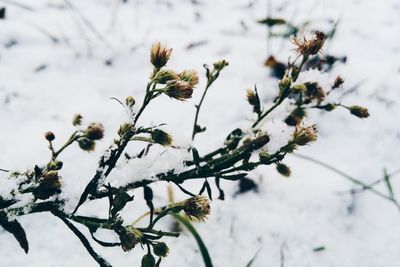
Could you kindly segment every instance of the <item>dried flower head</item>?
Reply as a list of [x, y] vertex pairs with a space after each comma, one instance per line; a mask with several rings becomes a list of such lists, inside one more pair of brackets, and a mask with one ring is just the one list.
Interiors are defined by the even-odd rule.
[[312, 125], [312, 126], [296, 129], [296, 130], [293, 135], [293, 143], [298, 144], [296, 145], [302, 146], [306, 145], [311, 142], [316, 141], [317, 137], [317, 131], [315, 125]]
[[207, 198], [203, 196], [194, 196], [179, 203], [178, 205], [182, 206], [182, 207], [184, 211], [190, 218], [194, 217], [198, 220], [204, 221], [206, 218], [206, 216], [210, 214], [210, 204], [208, 198]]
[[307, 57], [311, 55], [314, 55], [321, 51], [322, 48], [326, 39], [326, 35], [322, 32], [318, 31], [314, 31], [311, 39], [307, 39], [304, 35], [302, 38], [298, 37], [294, 37], [292, 40], [293, 43], [296, 47], [295, 51], [299, 54], [304, 55], [302, 56]]
[[45, 133], [45, 139], [50, 142], [54, 140], [55, 138], [55, 136], [53, 132], [49, 131]]
[[92, 140], [86, 137], [83, 137], [78, 140], [79, 147], [84, 150], [89, 152], [94, 150], [95, 148], [95, 141]]
[[127, 252], [134, 248], [137, 244], [141, 242], [143, 237], [143, 233], [141, 231], [134, 227], [130, 225], [126, 226], [127, 227], [122, 228], [119, 234], [119, 239], [120, 237], [121, 244], [123, 251]]
[[166, 45], [159, 43], [161, 42], [157, 42], [152, 45], [152, 46], [150, 50], [150, 58], [151, 62], [156, 69], [159, 69], [166, 65], [170, 57], [172, 52], [172, 48], [167, 48]]
[[166, 257], [168, 255], [169, 251], [169, 249], [165, 242], [159, 242], [155, 244], [154, 243], [153, 250], [154, 254], [160, 257]]
[[45, 173], [43, 175], [38, 181], [38, 185], [32, 192], [35, 197], [39, 199], [46, 199], [52, 196], [61, 192], [60, 190], [61, 186], [60, 176], [59, 176], [57, 171], [48, 171]]
[[91, 140], [99, 140], [103, 138], [104, 134], [104, 128], [102, 124], [100, 123], [91, 123], [87, 128], [85, 131], [85, 136]]
[[259, 114], [261, 113], [261, 109], [260, 100], [257, 94], [254, 90], [250, 89], [247, 89], [247, 93], [246, 95], [248, 103], [252, 106], [253, 106], [253, 112]]
[[167, 81], [167, 86], [165, 90], [165, 94], [169, 96], [178, 100], [183, 101], [192, 97], [193, 91], [193, 87], [190, 83], [186, 82], [188, 81], [178, 80]]
[[184, 81], [188, 82], [192, 87], [196, 86], [199, 82], [199, 76], [197, 72], [198, 71], [192, 70], [185, 70], [180, 73], [179, 74], [179, 78]]
[[73, 117], [72, 122], [73, 126], [77, 126], [81, 125], [82, 119], [83, 118], [81, 114], [75, 114]]
[[365, 118], [369, 117], [369, 114], [368, 109], [360, 106], [350, 106], [349, 109], [351, 113], [352, 114], [360, 118]]
[[156, 143], [160, 144], [164, 146], [168, 146], [171, 145], [172, 141], [172, 137], [167, 133], [161, 130], [157, 129], [156, 129], [152, 131], [151, 136], [152, 140]]
[[163, 70], [158, 71], [153, 79], [155, 81], [160, 84], [165, 84], [169, 81], [174, 80], [179, 80], [180, 78], [176, 72], [172, 70], [167, 69], [163, 69]]
[[219, 71], [223, 69], [224, 68], [229, 65], [229, 64], [230, 63], [225, 60], [222, 60], [218, 61], [213, 64], [215, 69], [215, 70]]
[[127, 107], [132, 108], [134, 106], [135, 102], [135, 101], [134, 97], [130, 96], [128, 96], [127, 98], [126, 96], [125, 102], [126, 106], [129, 106]]
[[332, 87], [332, 89], [335, 89], [341, 87], [344, 82], [343, 78], [341, 76], [337, 76]]

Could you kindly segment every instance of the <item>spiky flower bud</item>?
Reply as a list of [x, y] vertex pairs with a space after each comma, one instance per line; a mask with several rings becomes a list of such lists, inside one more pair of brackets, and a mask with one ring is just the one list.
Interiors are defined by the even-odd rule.
[[153, 250], [154, 254], [160, 257], [166, 257], [168, 255], [169, 251], [169, 249], [165, 242], [158, 242], [153, 246]]
[[279, 164], [276, 164], [276, 170], [282, 175], [286, 177], [289, 177], [291, 175], [291, 171], [289, 167], [286, 165], [281, 163], [277, 163]]
[[155, 267], [156, 265], [154, 256], [151, 255], [151, 254], [147, 254], [143, 256], [141, 263], [141, 267]]
[[174, 98], [178, 100], [183, 101], [192, 97], [193, 91], [193, 86], [188, 83], [187, 81], [177, 80], [172, 80], [167, 82], [167, 86], [165, 90], [165, 94], [172, 98]]
[[122, 248], [125, 252], [129, 251], [142, 241], [143, 237], [143, 233], [141, 231], [134, 227], [130, 225], [126, 226], [127, 227], [122, 228], [119, 234], [119, 236], [121, 243]]
[[79, 147], [84, 150], [89, 152], [94, 150], [95, 148], [95, 141], [92, 140], [86, 137], [83, 137], [78, 140]]
[[349, 109], [351, 113], [352, 114], [360, 118], [365, 118], [369, 117], [369, 114], [368, 109], [360, 106], [350, 106]]
[[171, 145], [172, 141], [172, 137], [167, 133], [161, 130], [157, 129], [156, 129], [152, 131], [151, 136], [151, 137], [154, 142], [164, 146], [167, 146]]
[[198, 71], [192, 70], [185, 70], [180, 73], [179, 74], [179, 78], [184, 81], [188, 82], [192, 87], [196, 86], [199, 82], [199, 76], [197, 72]]
[[63, 166], [63, 162], [61, 161], [55, 160], [53, 161], [52, 161], [47, 164], [47, 168], [50, 170], [60, 170]]
[[260, 114], [261, 112], [260, 100], [257, 94], [254, 90], [250, 89], [247, 89], [247, 93], [246, 95], [248, 103], [252, 106], [253, 106], [253, 112]]
[[221, 60], [217, 62], [216, 62], [212, 65], [214, 65], [215, 70], [219, 71], [223, 69], [224, 68], [229, 65], [229, 64], [230, 63], [225, 60]]
[[284, 120], [287, 125], [291, 126], [295, 126], [300, 124], [303, 119], [306, 115], [304, 108], [298, 107], [297, 108], [293, 110], [291, 114]]
[[129, 106], [127, 107], [132, 108], [134, 106], [135, 102], [135, 101], [134, 97], [130, 96], [128, 96], [127, 98], [126, 96], [125, 102], [126, 106]]
[[337, 76], [332, 87], [332, 89], [335, 89], [341, 87], [344, 82], [343, 78], [341, 76]]
[[286, 90], [291, 86], [292, 80], [290, 77], [286, 76], [285, 75], [282, 79], [281, 81], [280, 79], [279, 86], [281, 92], [282, 92]]
[[54, 140], [55, 138], [55, 136], [53, 132], [49, 131], [45, 133], [45, 139], [50, 142]]
[[204, 221], [206, 218], [210, 213], [210, 204], [208, 198], [207, 198], [203, 196], [195, 196], [178, 203], [178, 206], [181, 206], [186, 214], [190, 217], [194, 217], [198, 220]]
[[317, 131], [315, 125], [312, 125], [312, 126], [301, 128], [296, 130], [293, 135], [293, 143], [298, 144], [296, 145], [302, 146], [306, 145], [311, 142], [315, 141], [317, 138]]
[[131, 123], [124, 123], [119, 127], [118, 134], [121, 138], [122, 137], [131, 132], [134, 131], [134, 125]]
[[322, 48], [326, 39], [326, 35], [322, 32], [318, 31], [315, 31], [311, 39], [307, 39], [304, 35], [303, 38], [295, 37], [292, 40], [293, 44], [295, 44], [297, 53], [303, 55], [304, 57], [308, 57], [308, 56], [317, 54]]
[[38, 181], [38, 185], [32, 192], [35, 197], [39, 199], [46, 199], [52, 196], [61, 192], [60, 190], [61, 186], [60, 176], [59, 176], [57, 171], [48, 171], [45, 173], [43, 175]]
[[99, 140], [103, 138], [104, 134], [104, 128], [102, 124], [100, 123], [91, 123], [87, 128], [84, 133], [88, 139], [89, 138], [91, 140]]
[[81, 125], [82, 119], [83, 118], [81, 114], [75, 114], [73, 117], [72, 122], [73, 126], [77, 126]]
[[179, 80], [180, 78], [178, 74], [175, 71], [167, 69], [163, 69], [163, 70], [158, 71], [153, 79], [156, 82], [160, 84], [165, 84], [169, 81], [174, 80]]
[[159, 69], [166, 65], [170, 57], [172, 52], [172, 48], [167, 48], [166, 45], [159, 43], [161, 42], [156, 42], [151, 46], [150, 53], [150, 60], [153, 65], [156, 69]]

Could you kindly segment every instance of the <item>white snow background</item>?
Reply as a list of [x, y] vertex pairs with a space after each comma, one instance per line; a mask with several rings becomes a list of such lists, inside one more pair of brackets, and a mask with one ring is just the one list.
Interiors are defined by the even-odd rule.
[[[77, 197], [93, 174], [99, 157], [112, 141], [120, 123], [127, 119], [124, 110], [111, 97], [122, 99], [131, 94], [140, 102], [150, 71], [149, 46], [158, 39], [174, 49], [168, 66], [174, 70], [195, 69], [203, 76], [192, 100], [183, 103], [164, 96], [153, 102], [142, 118], [155, 124], [166, 122], [165, 128], [181, 145], [189, 142], [194, 112], [194, 104], [198, 102], [205, 83], [203, 66], [224, 58], [230, 63], [210, 90], [200, 114], [199, 123], [207, 126], [207, 132], [197, 135], [196, 144], [201, 154], [221, 144], [228, 133], [236, 127], [249, 124], [252, 118], [251, 109], [245, 100], [245, 89], [257, 85], [264, 104], [269, 104], [277, 90], [277, 80], [269, 77], [269, 72], [263, 65], [266, 55], [266, 27], [255, 22], [269, 14], [299, 23], [309, 20], [316, 29], [327, 30], [327, 19], [340, 20], [335, 38], [327, 43], [330, 54], [349, 57], [346, 64], [338, 64], [329, 75], [331, 81], [340, 73], [345, 79], [344, 87], [336, 94], [344, 103], [368, 106], [371, 116], [363, 121], [341, 110], [329, 113], [313, 112], [308, 120], [318, 124], [319, 140], [314, 144], [298, 151], [328, 163], [368, 183], [382, 177], [383, 167], [391, 171], [400, 167], [400, 89], [400, 2], [396, 0], [375, 1], [371, 0], [308, 0], [270, 1], [271, 10], [267, 11], [267, 1], [231, 0], [167, 1], [157, 0], [81, 0], [57, 1], [43, 0], [0, 0], [7, 9], [7, 18], [0, 23], [0, 168], [18, 170], [44, 163], [50, 156], [43, 133], [51, 129], [56, 135], [56, 144], [60, 145], [73, 130], [70, 122], [74, 113], [81, 112], [86, 122], [99, 121], [106, 127], [105, 138], [98, 143], [95, 152], [87, 153], [74, 146], [67, 149], [61, 156], [65, 167], [62, 171], [64, 195]], [[259, 193], [248, 193], [233, 197], [237, 184], [225, 182], [226, 200], [212, 202], [212, 213], [207, 222], [195, 225], [208, 247], [215, 267], [243, 267], [259, 251], [253, 267], [283, 266], [287, 267], [320, 266], [336, 266], [393, 267], [400, 266], [400, 213], [392, 204], [368, 192], [352, 196], [348, 192], [356, 186], [332, 172], [310, 162], [290, 156], [283, 161], [290, 166], [293, 174], [290, 178], [283, 178], [271, 167], [260, 168], [249, 175], [259, 183]], [[10, 234], [0, 230], [0, 266], [98, 266], [77, 239], [60, 220], [48, 214], [36, 214], [23, 217], [19, 220], [27, 232], [30, 250], [27, 256]], [[178, 239], [166, 238], [171, 252], [161, 266], [204, 266], [192, 235], [185, 232]], [[138, 266], [144, 252], [138, 247], [126, 254], [119, 248], [103, 248], [93, 243], [94, 248], [115, 266]], [[282, 62], [294, 55], [289, 40], [273, 39], [270, 49]], [[132, 201], [122, 213], [128, 222], [146, 210], [142, 202]], [[155, 205], [165, 205], [167, 199], [166, 184], [155, 185]], [[126, 179], [143, 171], [147, 165], [118, 172], [112, 179]], [[80, 212], [99, 215], [98, 210], [106, 212], [107, 202], [101, 202], [95, 206], [85, 205]], [[179, 153], [171, 151], [172, 160], [156, 168], [164, 168], [181, 157]], [[202, 184], [190, 183], [189, 188], [198, 190]], [[393, 185], [396, 193], [400, 184], [394, 176]], [[198, 42], [205, 43], [191, 49], [186, 46]], [[325, 250], [315, 253], [313, 249], [324, 245]], [[360, 83], [359, 87], [350, 93], [344, 92]], [[139, 190], [134, 192], [138, 201], [142, 197]], [[178, 200], [186, 196], [175, 190]], [[271, 129], [279, 140], [279, 129]], [[70, 199], [72, 207], [78, 199]], [[378, 189], [386, 193], [383, 184]], [[167, 228], [170, 221], [160, 225]], [[273, 115], [279, 121], [279, 112]], [[75, 10], [66, 5], [71, 2]], [[7, 176], [0, 172], [1, 180]], [[86, 19], [94, 28], [86, 25]]]

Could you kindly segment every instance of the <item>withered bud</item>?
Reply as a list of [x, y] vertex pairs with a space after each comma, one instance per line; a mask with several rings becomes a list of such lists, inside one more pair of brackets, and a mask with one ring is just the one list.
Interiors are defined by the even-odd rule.
[[94, 150], [95, 148], [95, 141], [92, 140], [86, 137], [83, 137], [78, 140], [79, 147], [84, 150], [89, 152]]
[[61, 161], [55, 160], [53, 160], [47, 164], [47, 168], [50, 170], [60, 170], [63, 166], [63, 162]]
[[168, 255], [169, 251], [169, 249], [165, 242], [158, 242], [153, 246], [153, 250], [154, 254], [160, 257], [166, 257]]
[[284, 76], [279, 82], [279, 87], [281, 92], [285, 91], [286, 90], [291, 86], [292, 80], [290, 77], [286, 76]]
[[171, 145], [172, 141], [172, 137], [167, 133], [161, 130], [157, 129], [156, 129], [152, 131], [151, 136], [151, 137], [154, 142], [164, 146], [167, 146]]
[[134, 131], [134, 125], [131, 123], [122, 123], [124, 124], [120, 125], [118, 132], [118, 135], [121, 137], [125, 136], [127, 134], [132, 133], [130, 132]]
[[81, 125], [82, 121], [82, 117], [83, 118], [81, 114], [75, 114], [73, 117], [72, 122], [73, 126], [77, 126]]
[[192, 97], [193, 91], [193, 86], [191, 86], [188, 82], [180, 80], [173, 80], [167, 82], [167, 86], [165, 90], [165, 94], [172, 98], [174, 98], [178, 100], [183, 101]]
[[53, 132], [49, 131], [45, 133], [45, 139], [50, 142], [54, 140], [55, 138], [55, 136]]
[[267, 163], [268, 165], [270, 158], [271, 160], [271, 155], [269, 154], [267, 150], [264, 149], [260, 151], [259, 154], [259, 161], [262, 163]]
[[276, 170], [282, 175], [286, 177], [289, 177], [291, 175], [291, 171], [289, 167], [286, 165], [281, 163], [277, 163], [279, 164], [276, 164]]
[[332, 87], [332, 89], [335, 89], [341, 87], [344, 82], [343, 78], [341, 76], [337, 76]]
[[329, 112], [335, 109], [336, 107], [336, 105], [332, 103], [328, 103], [328, 104], [321, 106], [319, 108]]
[[206, 218], [210, 213], [210, 204], [208, 198], [201, 196], [198, 195], [185, 200], [179, 203], [178, 202], [178, 206], [181, 206], [186, 214], [190, 217], [188, 218], [194, 217], [198, 220], [204, 221]]
[[136, 228], [130, 225], [129, 225], [125, 227], [120, 231], [119, 236], [121, 242], [122, 250], [126, 252], [131, 250], [138, 244], [142, 241], [143, 237], [144, 236], [142, 232]]
[[300, 107], [297, 107], [297, 108], [293, 110], [291, 114], [284, 120], [287, 125], [291, 126], [295, 126], [301, 123], [301, 122], [306, 115], [305, 109]]
[[248, 103], [252, 106], [253, 106], [253, 112], [257, 113], [257, 114], [261, 113], [260, 101], [258, 96], [255, 91], [251, 89], [247, 89], [247, 93], [246, 95]]
[[52, 196], [61, 192], [60, 190], [61, 186], [60, 176], [59, 176], [57, 171], [48, 171], [40, 178], [38, 182], [38, 186], [32, 192], [35, 197], [39, 199], [46, 199]]
[[141, 266], [142, 267], [156, 267], [156, 264], [154, 256], [150, 254], [146, 254], [142, 257]]
[[229, 64], [230, 63], [225, 60], [221, 60], [219, 61], [214, 63], [213, 65], [215, 69], [215, 70], [219, 71], [223, 69], [224, 68], [229, 65]]
[[163, 70], [165, 69], [161, 70], [160, 70], [153, 79], [155, 81], [160, 84], [165, 84], [169, 81], [174, 80], [179, 80], [180, 78], [176, 72], [172, 70], [167, 69]]
[[297, 53], [302, 55], [305, 57], [307, 57], [311, 55], [314, 55], [321, 51], [322, 48], [326, 39], [326, 35], [322, 32], [318, 31], [314, 31], [313, 35], [311, 39], [307, 39], [304, 35], [303, 38], [298, 37], [294, 37], [292, 40], [293, 44], [297, 47], [295, 49]]
[[243, 144], [250, 150], [256, 150], [261, 148], [267, 144], [270, 140], [270, 137], [266, 134], [259, 136], [252, 140], [250, 140], [250, 142], [246, 144], [247, 143]]
[[87, 128], [84, 133], [88, 139], [89, 138], [91, 140], [99, 140], [103, 138], [104, 134], [104, 128], [102, 124], [100, 123], [91, 123]]
[[185, 70], [180, 73], [179, 74], [179, 78], [184, 81], [188, 82], [192, 87], [196, 86], [199, 82], [199, 76], [197, 72], [198, 71], [192, 70]]
[[159, 43], [161, 42], [156, 42], [151, 46], [150, 53], [150, 60], [153, 65], [156, 69], [159, 69], [166, 65], [170, 57], [172, 52], [172, 48], [167, 48], [166, 45]]
[[126, 107], [127, 105], [130, 109], [131, 108], [134, 106], [135, 102], [135, 101], [134, 97], [131, 96], [127, 96], [125, 100]]
[[365, 118], [369, 117], [369, 114], [368, 109], [360, 106], [356, 106], [350, 106], [349, 109], [351, 113], [352, 114], [360, 118]]
[[317, 131], [315, 125], [312, 125], [312, 126], [301, 128], [296, 130], [293, 135], [293, 142], [298, 145], [301, 146], [307, 145], [307, 144], [316, 140], [317, 138]]
[[291, 92], [295, 94], [301, 94], [306, 92], [307, 91], [307, 87], [303, 84], [297, 84], [291, 87]]

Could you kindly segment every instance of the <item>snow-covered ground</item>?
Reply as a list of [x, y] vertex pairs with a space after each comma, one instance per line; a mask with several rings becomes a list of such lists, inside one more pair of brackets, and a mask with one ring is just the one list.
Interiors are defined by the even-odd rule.
[[[198, 136], [196, 142], [201, 153], [219, 145], [230, 130], [248, 123], [252, 118], [251, 109], [245, 101], [245, 89], [256, 84], [264, 102], [268, 105], [275, 93], [277, 82], [263, 65], [267, 56], [266, 28], [255, 22], [269, 14], [300, 23], [309, 20], [312, 28], [327, 30], [327, 20], [340, 21], [335, 38], [327, 43], [326, 52], [339, 56], [348, 56], [348, 63], [336, 65], [330, 75], [342, 74], [346, 85], [336, 94], [344, 103], [368, 106], [371, 117], [361, 121], [344, 110], [327, 113], [313, 112], [308, 121], [317, 122], [320, 135], [317, 143], [298, 151], [335, 166], [367, 183], [381, 177], [384, 167], [391, 171], [400, 167], [400, 125], [397, 117], [400, 112], [400, 16], [399, 0], [270, 1], [271, 10], [267, 11], [267, 1], [230, 0], [171, 1], [139, 0], [118, 1], [108, 0], [64, 1], [36, 0], [0, 1], [7, 9], [7, 19], [0, 21], [0, 168], [18, 170], [47, 162], [49, 154], [43, 132], [53, 130], [58, 146], [73, 130], [70, 122], [74, 113], [81, 112], [86, 122], [101, 121], [106, 129], [105, 138], [99, 143], [95, 152], [85, 153], [76, 146], [69, 148], [62, 156], [65, 166], [62, 172], [65, 194], [78, 196], [96, 168], [98, 158], [112, 141], [120, 123], [127, 119], [124, 110], [111, 97], [123, 99], [129, 94], [140, 100], [151, 69], [148, 55], [150, 44], [159, 39], [175, 49], [168, 67], [175, 69], [195, 69], [203, 74], [202, 63], [210, 64], [222, 58], [231, 63], [209, 92], [200, 115], [200, 123], [207, 126], [207, 132]], [[346, 192], [356, 187], [340, 176], [315, 164], [292, 156], [283, 161], [292, 167], [293, 177], [283, 179], [272, 167], [256, 169], [250, 176], [260, 183], [258, 193], [249, 193], [233, 197], [237, 184], [223, 182], [227, 194], [226, 201], [213, 200], [211, 216], [206, 223], [196, 224], [217, 267], [243, 267], [259, 251], [253, 266], [338, 266], [399, 267], [400, 213], [392, 204], [368, 192], [353, 196]], [[30, 244], [29, 254], [25, 255], [11, 235], [0, 230], [0, 266], [97, 266], [76, 237], [54, 216], [44, 214], [28, 215], [20, 219], [27, 233]], [[202, 79], [193, 99], [183, 103], [163, 97], [153, 103], [143, 118], [155, 123], [168, 122], [165, 128], [178, 142], [189, 142], [195, 105], [206, 80]], [[161, 266], [204, 266], [193, 237], [185, 233], [177, 239], [167, 239], [171, 253]], [[119, 248], [105, 249], [94, 244], [95, 249], [116, 266], [137, 266], [143, 253], [139, 247], [127, 254]], [[283, 61], [294, 54], [289, 40], [271, 40], [270, 51]], [[144, 210], [133, 202], [125, 209], [124, 217], [134, 220]], [[156, 204], [163, 205], [167, 202], [166, 185], [161, 184], [156, 187]], [[358, 84], [357, 89], [347, 95], [342, 93]], [[400, 184], [394, 176], [393, 186], [395, 191]], [[312, 249], [324, 246], [324, 251], [316, 252]], [[199, 188], [201, 184], [191, 183], [191, 188]], [[89, 206], [82, 211], [94, 212]], [[383, 185], [376, 188], [386, 193]], [[184, 197], [176, 190], [176, 198]], [[107, 203], [100, 203], [97, 207], [105, 207]], [[192, 44], [201, 44], [187, 50]], [[71, 199], [73, 205], [78, 199]]]

